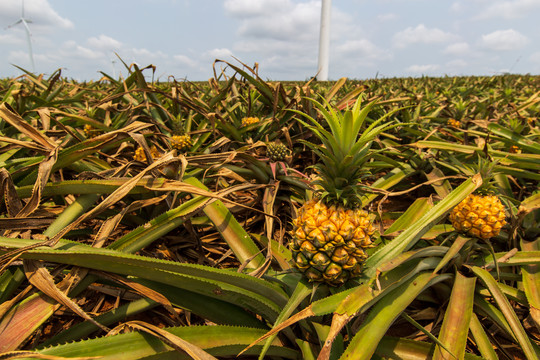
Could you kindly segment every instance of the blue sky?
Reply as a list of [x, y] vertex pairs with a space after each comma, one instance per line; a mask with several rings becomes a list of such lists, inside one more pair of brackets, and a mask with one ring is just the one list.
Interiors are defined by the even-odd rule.
[[[50, 74], [61, 67], [63, 77], [79, 80], [98, 80], [102, 72], [116, 76], [127, 74], [115, 52], [128, 64], [134, 62], [143, 67], [151, 64], [156, 66], [156, 77], [165, 82], [171, 76], [179, 80], [206, 80], [213, 76], [212, 64], [216, 58], [240, 65], [233, 57], [249, 65], [259, 63], [259, 76], [269, 80], [306, 80], [316, 74], [321, 0], [100, 0], [84, 1], [62, 0], [25, 0], [25, 18], [29, 20], [36, 72]], [[329, 80], [345, 77], [359, 79], [386, 77], [477, 75], [494, 75], [506, 72], [540, 74], [540, 33], [538, 23], [540, 12], [540, 0], [332, 0]], [[16, 76], [21, 73], [12, 63], [31, 70], [25, 31], [21, 24], [5, 29], [21, 17], [21, 0], [0, 0], [0, 78]]]

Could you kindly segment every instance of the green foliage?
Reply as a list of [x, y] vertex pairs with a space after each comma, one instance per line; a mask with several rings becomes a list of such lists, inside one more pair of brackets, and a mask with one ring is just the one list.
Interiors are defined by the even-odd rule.
[[[255, 67], [217, 62], [224, 70], [206, 83], [149, 81], [156, 68], [126, 65], [127, 78], [115, 79], [105, 73], [99, 82], [79, 83], [62, 78], [59, 70], [47, 78], [29, 73], [17, 79], [0, 79], [0, 183], [2, 194], [0, 209], [0, 352], [6, 356], [38, 356], [148, 359], [219, 358], [334, 359], [351, 357], [417, 359], [454, 357], [469, 359], [521, 358], [537, 359], [540, 316], [540, 174], [539, 76], [517, 76], [380, 79], [360, 81], [341, 79], [333, 83], [264, 81]], [[286, 247], [295, 211], [316, 190], [325, 198], [371, 208], [379, 231], [361, 277], [339, 288], [308, 284], [290, 267], [291, 253]], [[486, 182], [506, 206], [507, 224], [499, 235], [485, 242], [455, 233], [446, 215], [465, 197]], [[284, 161], [267, 161], [266, 146], [274, 141], [290, 148]], [[174, 132], [189, 135], [193, 145], [181, 155], [171, 148], [170, 137]], [[478, 170], [480, 157], [493, 165], [492, 178]], [[242, 128], [243, 117], [258, 117], [261, 122]], [[141, 146], [147, 161], [133, 161], [134, 151]], [[309, 186], [312, 175], [320, 176], [314, 189]], [[448, 119], [459, 120], [459, 126], [448, 125]]]

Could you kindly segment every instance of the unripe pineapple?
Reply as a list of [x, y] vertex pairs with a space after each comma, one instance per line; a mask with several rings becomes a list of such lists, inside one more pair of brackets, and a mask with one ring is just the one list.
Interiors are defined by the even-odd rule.
[[285, 161], [290, 152], [287, 146], [281, 143], [273, 142], [271, 142], [266, 145], [266, 154], [269, 159], [274, 162]]
[[367, 257], [366, 249], [372, 246], [372, 236], [375, 231], [368, 213], [360, 209], [361, 202], [360, 179], [364, 172], [362, 166], [369, 158], [369, 151], [373, 139], [390, 125], [378, 125], [382, 119], [372, 125], [361, 134], [360, 130], [370, 110], [374, 105], [373, 101], [361, 110], [359, 98], [352, 109], [343, 113], [337, 110], [327, 109], [320, 103], [311, 99], [314, 104], [330, 127], [330, 131], [323, 128], [318, 121], [305, 114], [301, 114], [309, 119], [312, 125], [299, 121], [309, 128], [321, 141], [323, 145], [317, 145], [311, 142], [305, 142], [319, 157], [321, 162], [315, 165], [318, 177], [313, 183], [321, 189], [318, 193], [317, 199], [306, 202], [298, 211], [297, 217], [293, 219], [292, 225], [290, 248], [293, 256], [293, 265], [305, 275], [311, 282], [323, 282], [333, 286], [339, 286], [351, 279], [359, 276], [364, 262]]
[[192, 141], [190, 136], [188, 135], [173, 135], [171, 139], [171, 146], [175, 149], [181, 152], [185, 152], [189, 150], [190, 149], [192, 145]]
[[260, 121], [258, 117], [245, 117], [242, 119], [242, 123], [241, 126], [244, 127], [258, 123]]
[[505, 217], [505, 209], [498, 197], [491, 195], [485, 195], [485, 196], [470, 194], [452, 210], [449, 217], [454, 228], [459, 231], [478, 238], [487, 239], [498, 235], [502, 227], [506, 224]]

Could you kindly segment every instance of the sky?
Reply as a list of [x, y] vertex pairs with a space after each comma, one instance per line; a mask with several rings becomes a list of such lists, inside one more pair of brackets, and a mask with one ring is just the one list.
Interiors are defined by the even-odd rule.
[[[60, 68], [63, 77], [80, 81], [99, 80], [103, 72], [116, 78], [128, 74], [122, 62], [135, 63], [140, 67], [155, 65], [154, 79], [162, 81], [175, 80], [206, 81], [213, 76], [214, 62], [217, 58], [238, 66], [258, 64], [260, 78], [273, 81], [306, 80], [316, 75], [318, 64], [319, 31], [321, 12], [321, 0], [102, 0], [82, 1], [63, 0], [26, 0], [24, 18], [29, 20], [35, 71], [49, 76]], [[540, 0], [333, 0], [331, 9], [329, 81], [345, 77], [358, 80], [378, 78], [433, 76], [489, 76], [507, 73], [540, 75]], [[0, 0], [0, 78], [14, 77], [23, 73], [13, 64], [32, 71], [26, 32], [22, 23], [9, 27], [21, 18], [22, 0]], [[215, 67], [218, 72], [225, 67], [225, 63], [219, 62]]]

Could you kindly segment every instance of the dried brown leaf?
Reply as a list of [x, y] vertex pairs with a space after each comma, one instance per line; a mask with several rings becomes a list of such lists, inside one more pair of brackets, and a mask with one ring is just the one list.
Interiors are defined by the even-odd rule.
[[7, 211], [10, 217], [14, 217], [20, 212], [23, 207], [23, 205], [17, 194], [13, 180], [10, 173], [4, 168], [0, 168], [0, 189], [2, 192]]
[[34, 212], [38, 207], [40, 203], [41, 199], [41, 195], [44, 187], [47, 182], [52, 171], [52, 169], [57, 160], [58, 156], [58, 148], [54, 148], [50, 153], [39, 165], [37, 178], [32, 191], [32, 195], [30, 199], [26, 205], [22, 208], [16, 216], [17, 218], [21, 218], [26, 217]]
[[25, 259], [23, 263], [25, 274], [29, 282], [48, 296], [55, 300], [59, 303], [67, 307], [83, 318], [91, 322], [105, 331], [109, 331], [109, 329], [93, 319], [62, 291], [57, 287], [51, 275], [41, 261]]
[[45, 149], [51, 151], [58, 146], [56, 143], [45, 135], [40, 132], [35, 128], [29, 124], [6, 103], [0, 104], [0, 116], [7, 122], [29, 137]]

